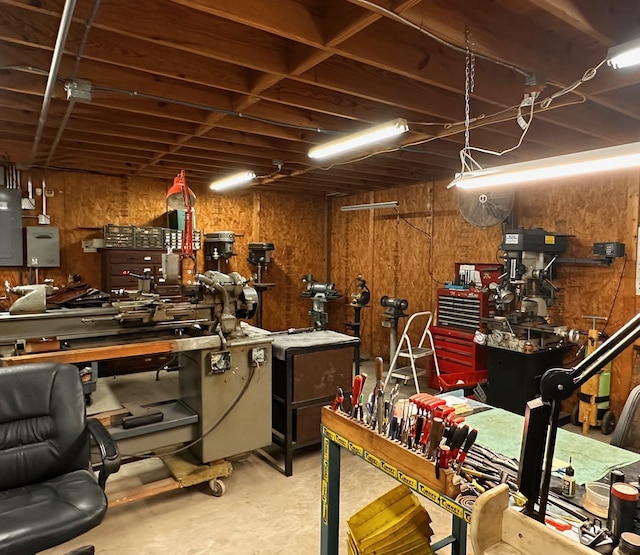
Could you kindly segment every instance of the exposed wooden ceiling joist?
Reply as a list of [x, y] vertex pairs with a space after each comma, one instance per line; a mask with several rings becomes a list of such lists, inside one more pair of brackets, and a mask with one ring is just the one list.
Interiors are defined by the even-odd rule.
[[[93, 25], [87, 26], [93, 3], [77, 4], [36, 162], [58, 168], [168, 179], [183, 165], [202, 184], [240, 169], [252, 169], [261, 175], [270, 175], [282, 160], [282, 172], [258, 182], [257, 187], [317, 194], [345, 194], [451, 176], [459, 169], [458, 153], [463, 143], [465, 104], [465, 47], [474, 51], [474, 89], [470, 91], [471, 145], [499, 152], [516, 144], [521, 133], [513, 118], [525, 92], [525, 76], [536, 73], [543, 82], [542, 98], [575, 81], [604, 58], [608, 47], [640, 36], [640, 8], [635, 0], [527, 0], [518, 3], [502, 0], [376, 0], [223, 0], [215, 2], [204, 0], [101, 0]], [[0, 0], [0, 154], [21, 165], [29, 160], [29, 146], [34, 139], [64, 0]], [[638, 140], [640, 70], [617, 72], [603, 65], [593, 79], [552, 103], [550, 110], [538, 110], [521, 146], [504, 158], [508, 162]], [[410, 120], [411, 133], [397, 141], [392, 152], [384, 145], [335, 163], [316, 164], [306, 156], [309, 147], [397, 116]], [[63, 85], [75, 77], [92, 83], [92, 101], [69, 105]], [[498, 163], [492, 156], [477, 155], [482, 164]]]

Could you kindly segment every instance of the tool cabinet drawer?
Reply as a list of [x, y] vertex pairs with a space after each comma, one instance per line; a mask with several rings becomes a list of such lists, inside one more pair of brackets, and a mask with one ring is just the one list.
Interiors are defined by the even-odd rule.
[[144, 264], [161, 264], [163, 250], [159, 250], [155, 251], [151, 250], [125, 249], [106, 249], [102, 251], [103, 253], [103, 261], [109, 264], [129, 264], [133, 263]]
[[[475, 373], [486, 372], [488, 351], [486, 346], [477, 345], [474, 341], [474, 333], [470, 331], [432, 326], [430, 329], [433, 337], [436, 356], [441, 374], [463, 374], [471, 376]], [[430, 381], [430, 387], [439, 388], [437, 377], [433, 372]]]
[[162, 264], [162, 250], [118, 249], [103, 249], [102, 254], [102, 265], [101, 269], [102, 279], [102, 288], [105, 292], [110, 293], [115, 290], [122, 289], [135, 290], [138, 286], [138, 279], [134, 277], [123, 275], [124, 270], [141, 275], [147, 270], [157, 283], [162, 276], [161, 270]]
[[[320, 441], [321, 431], [321, 410], [323, 405], [313, 405], [292, 410], [292, 426], [293, 436], [292, 440], [297, 443]], [[286, 408], [280, 403], [274, 402], [272, 408], [273, 428], [279, 432], [284, 436], [286, 433]]]
[[138, 262], [132, 262], [127, 264], [117, 263], [110, 265], [110, 275], [115, 276], [119, 276], [124, 275], [124, 272], [127, 271], [133, 273], [142, 275], [146, 271], [150, 272], [152, 276], [156, 271], [156, 264], [150, 263], [146, 264]]

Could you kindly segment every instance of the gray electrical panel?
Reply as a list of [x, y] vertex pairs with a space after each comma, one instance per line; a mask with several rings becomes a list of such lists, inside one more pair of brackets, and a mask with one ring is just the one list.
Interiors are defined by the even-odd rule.
[[26, 228], [26, 266], [38, 268], [45, 267], [60, 267], [60, 248], [59, 231], [57, 227], [51, 226], [30, 226]]
[[21, 208], [21, 191], [18, 189], [0, 188], [0, 266], [12, 266], [21, 267], [23, 263], [22, 213]]

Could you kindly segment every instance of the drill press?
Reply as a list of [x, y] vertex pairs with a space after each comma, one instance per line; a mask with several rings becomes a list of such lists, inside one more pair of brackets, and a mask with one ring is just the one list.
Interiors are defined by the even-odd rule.
[[267, 272], [270, 263], [272, 259], [271, 252], [275, 250], [273, 243], [263, 242], [254, 242], [248, 244], [249, 255], [247, 260], [250, 265], [256, 268], [253, 278], [253, 286], [257, 292], [258, 298], [258, 308], [256, 314], [256, 323], [257, 327], [262, 328], [262, 295], [268, 289], [276, 284], [272, 283], [263, 282], [263, 272]]
[[235, 233], [232, 231], [219, 231], [205, 234], [205, 258], [206, 262], [211, 262], [214, 270], [221, 272], [225, 272], [226, 268], [221, 267], [223, 259], [227, 264], [231, 257], [235, 255], [234, 251]]

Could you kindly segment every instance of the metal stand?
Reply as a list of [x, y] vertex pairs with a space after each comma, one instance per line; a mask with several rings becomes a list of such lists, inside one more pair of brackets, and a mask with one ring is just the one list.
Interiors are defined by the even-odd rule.
[[258, 305], [256, 313], [256, 325], [258, 328], [262, 328], [263, 302], [262, 300], [263, 294], [266, 291], [271, 287], [275, 285], [275, 283], [261, 283], [256, 282], [252, 285], [256, 289], [258, 296]]
[[[274, 338], [275, 350], [283, 354], [274, 354], [273, 403], [274, 424], [272, 430], [272, 446], [266, 449], [260, 449], [257, 453], [274, 468], [289, 478], [293, 473], [293, 457], [296, 450], [316, 445], [321, 441], [318, 424], [320, 410], [335, 398], [335, 386], [330, 380], [338, 380], [338, 384], [343, 382], [345, 393], [352, 389], [347, 385], [353, 382], [351, 360], [358, 357], [359, 349], [359, 341], [347, 335], [340, 336], [335, 332], [317, 330], [306, 334], [291, 336], [278, 336]], [[313, 424], [312, 433], [308, 432], [310, 424]], [[302, 341], [305, 337], [309, 339], [307, 345]], [[317, 372], [312, 371], [314, 367], [319, 368]], [[356, 364], [356, 375], [359, 370]]]
[[354, 322], [346, 322], [345, 325], [348, 329], [352, 331], [354, 336], [360, 338], [361, 320], [361, 311], [364, 307], [357, 305], [353, 305], [349, 304], [354, 310]]
[[389, 316], [385, 313], [383, 316], [386, 318], [382, 321], [382, 326], [389, 328], [390, 334], [390, 356], [389, 360], [392, 361], [396, 353], [398, 342], [398, 322], [401, 317], [407, 317], [409, 315], [403, 314], [396, 316]]
[[[367, 308], [365, 306], [349, 304], [348, 306], [354, 308], [354, 322], [346, 322], [345, 325], [347, 329], [353, 332], [353, 336], [360, 339], [361, 335], [361, 312], [363, 308]], [[361, 358], [359, 354], [355, 353], [357, 358], [354, 358], [354, 362], [358, 368], [359, 363], [368, 359]]]
[[249, 255], [247, 260], [251, 265], [256, 267], [256, 274], [254, 274], [254, 287], [258, 294], [258, 307], [256, 315], [256, 323], [257, 327], [262, 328], [262, 294], [269, 288], [275, 285], [275, 283], [263, 283], [263, 271], [267, 271], [269, 265], [272, 259], [271, 253], [274, 249], [273, 243], [248, 243]]
[[383, 316], [382, 326], [390, 329], [390, 362], [394, 357], [396, 352], [398, 339], [398, 323], [400, 318], [409, 316], [403, 312], [408, 309], [408, 302], [406, 299], [390, 298], [387, 296], [383, 296], [380, 301], [381, 306], [386, 307]]

